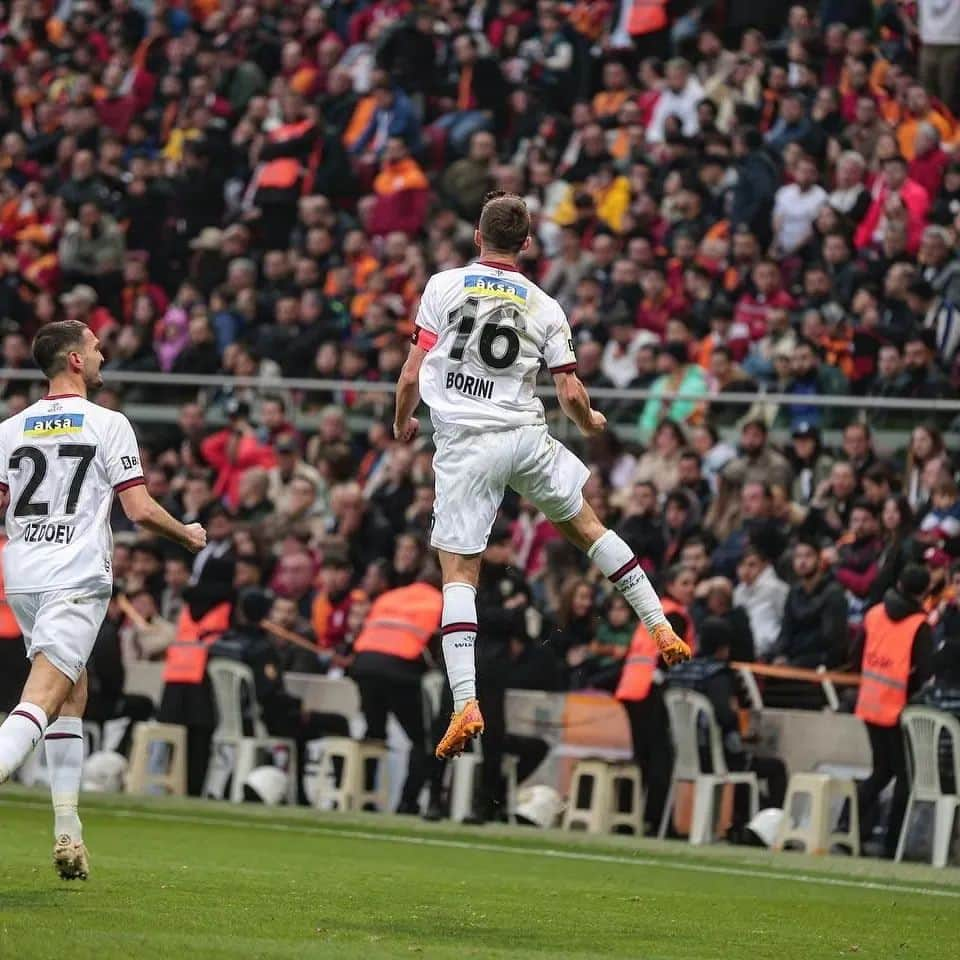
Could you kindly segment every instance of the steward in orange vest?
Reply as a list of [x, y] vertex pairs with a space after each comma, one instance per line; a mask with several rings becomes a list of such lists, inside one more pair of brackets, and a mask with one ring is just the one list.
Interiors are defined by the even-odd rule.
[[636, 37], [654, 33], [665, 29], [668, 25], [667, 7], [669, 0], [632, 0], [627, 22], [627, 29], [631, 36]]
[[418, 798], [429, 769], [421, 676], [425, 668], [423, 653], [439, 628], [443, 601], [438, 585], [421, 579], [408, 586], [389, 591], [375, 601], [354, 646], [355, 659], [350, 674], [359, 686], [362, 712], [366, 718], [368, 739], [385, 740], [387, 715], [393, 713], [411, 741], [408, 769], [397, 812], [419, 813]]
[[632, 637], [615, 695], [623, 704], [630, 725], [634, 760], [641, 770], [646, 791], [645, 821], [654, 831], [659, 825], [670, 781], [673, 754], [667, 713], [660, 684], [654, 682], [659, 658], [658, 648], [643, 623], [639, 623]]
[[442, 608], [442, 594], [433, 586], [419, 581], [408, 586], [386, 592], [375, 601], [353, 648], [355, 653], [375, 652], [409, 661], [419, 661], [423, 652], [439, 625]]
[[192, 796], [201, 794], [209, 758], [211, 737], [217, 722], [216, 710], [206, 670], [209, 648], [230, 625], [231, 606], [234, 594], [233, 585], [234, 564], [232, 560], [211, 557], [203, 566], [200, 581], [184, 590], [185, 603], [178, 621], [176, 639], [167, 649], [164, 672], [165, 683], [158, 717], [161, 722], [185, 725], [188, 732], [188, 791]]
[[873, 760], [873, 773], [858, 786], [862, 841], [870, 837], [877, 812], [877, 800], [891, 779], [895, 779], [894, 795], [887, 826], [885, 853], [892, 858], [895, 852], [908, 796], [908, 781], [903, 736], [899, 726], [900, 716], [910, 697], [923, 686], [932, 673], [933, 651], [932, 633], [922, 607], [923, 598], [929, 588], [929, 575], [925, 567], [911, 564], [905, 567], [896, 588], [888, 591], [882, 602], [869, 609], [865, 617], [860, 688], [855, 713], [866, 724]]

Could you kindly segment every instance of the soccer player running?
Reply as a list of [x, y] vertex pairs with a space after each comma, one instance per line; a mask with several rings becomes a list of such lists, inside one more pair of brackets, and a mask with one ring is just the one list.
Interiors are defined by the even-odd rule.
[[11, 777], [43, 736], [55, 816], [54, 866], [63, 879], [87, 879], [89, 869], [78, 810], [84, 743], [81, 723], [87, 699], [86, 665], [105, 615], [112, 591], [112, 539], [110, 515], [115, 492], [130, 520], [197, 553], [206, 543], [206, 533], [200, 524], [185, 525], [176, 520], [147, 493], [135, 435], [127, 417], [87, 401], [87, 391], [102, 386], [100, 344], [94, 333], [80, 321], [64, 321], [44, 325], [33, 342], [33, 358], [50, 382], [47, 396], [0, 424], [0, 496], [6, 509], [7, 544], [2, 554], [7, 600], [23, 634], [31, 669], [19, 703], [0, 727], [0, 784]]
[[434, 426], [436, 494], [431, 544], [438, 549], [443, 576], [442, 649], [454, 700], [454, 714], [435, 752], [439, 758], [461, 754], [471, 738], [483, 732], [484, 722], [476, 696], [475, 638], [477, 630], [476, 591], [482, 555], [507, 485], [534, 503], [572, 543], [585, 552], [630, 604], [652, 636], [667, 664], [689, 659], [691, 650], [670, 628], [658, 598], [629, 546], [613, 531], [605, 528], [581, 494], [590, 471], [579, 459], [547, 433], [543, 405], [533, 392], [541, 360], [552, 373], [561, 407], [585, 437], [603, 432], [606, 418], [593, 408], [578, 375], [570, 328], [560, 305], [518, 272], [518, 256], [529, 244], [530, 218], [523, 199], [515, 195], [490, 194], [484, 205], [474, 240], [481, 252], [478, 262], [434, 275], [423, 292], [411, 348], [397, 383], [394, 436], [407, 443], [416, 437], [420, 426], [414, 415], [421, 396], [429, 407]]

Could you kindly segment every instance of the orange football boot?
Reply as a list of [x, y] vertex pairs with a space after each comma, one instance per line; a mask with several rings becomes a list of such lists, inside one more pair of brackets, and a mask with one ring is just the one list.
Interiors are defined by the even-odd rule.
[[435, 752], [436, 758], [447, 758], [456, 756], [464, 752], [467, 745], [472, 738], [484, 732], [484, 721], [476, 698], [468, 700], [462, 710], [453, 713], [446, 732], [437, 746]]
[[668, 666], [678, 664], [691, 659], [691, 649], [673, 630], [667, 623], [656, 626], [652, 632], [652, 637], [656, 643], [660, 654]]

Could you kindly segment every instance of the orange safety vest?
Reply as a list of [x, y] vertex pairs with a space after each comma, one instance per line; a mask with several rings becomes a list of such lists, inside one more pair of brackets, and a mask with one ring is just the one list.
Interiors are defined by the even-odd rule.
[[687, 625], [686, 630], [681, 638], [687, 643], [691, 650], [692, 655], [696, 653], [696, 636], [692, 618], [688, 610], [674, 599], [668, 595], [661, 597], [661, 604], [665, 616], [674, 613], [680, 614], [684, 618]]
[[632, 7], [628, 19], [627, 30], [631, 36], [641, 36], [661, 30], [667, 27], [669, 22], [666, 11], [668, 0], [633, 0]]
[[659, 657], [657, 645], [641, 622], [634, 632], [615, 695], [618, 700], [627, 701], [642, 701], [648, 697]]
[[224, 602], [217, 605], [196, 621], [192, 618], [187, 604], [182, 608], [178, 622], [176, 638], [167, 648], [163, 678], [165, 683], [200, 684], [204, 678], [210, 646], [229, 628], [231, 609], [230, 603]]
[[361, 632], [354, 644], [354, 652], [377, 652], [408, 660], [418, 660], [432, 637], [439, 627], [443, 603], [442, 593], [427, 583], [418, 582], [408, 586], [386, 592], [375, 601], [368, 615]]
[[891, 620], [882, 603], [870, 608], [864, 619], [866, 637], [860, 688], [855, 713], [863, 721], [879, 726], [891, 727], [896, 725], [907, 702], [907, 691], [913, 645], [918, 630], [925, 622], [925, 614], [917, 613], [898, 621]]

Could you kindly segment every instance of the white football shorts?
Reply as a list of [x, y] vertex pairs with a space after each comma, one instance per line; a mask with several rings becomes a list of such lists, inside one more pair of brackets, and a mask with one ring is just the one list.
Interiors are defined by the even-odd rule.
[[71, 589], [47, 591], [41, 593], [7, 594], [7, 601], [22, 631], [28, 659], [32, 660], [41, 653], [59, 670], [73, 681], [77, 681], [91, 654], [110, 601], [110, 593], [97, 593], [81, 587]]
[[484, 432], [458, 431], [447, 425], [433, 434], [436, 450], [433, 463], [436, 477], [434, 515], [431, 546], [460, 555], [478, 554], [484, 550], [505, 491], [508, 486], [533, 503], [553, 522], [564, 522], [578, 514], [583, 504], [582, 490], [589, 476], [589, 470], [576, 456], [549, 434], [545, 425], [526, 425], [510, 429]]

